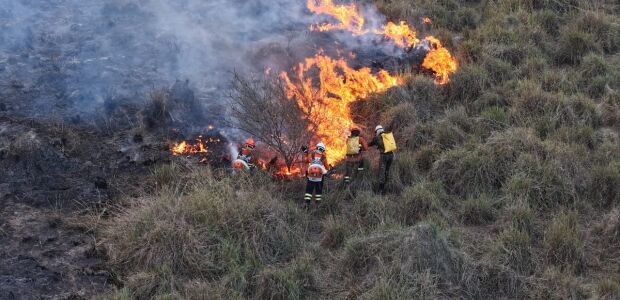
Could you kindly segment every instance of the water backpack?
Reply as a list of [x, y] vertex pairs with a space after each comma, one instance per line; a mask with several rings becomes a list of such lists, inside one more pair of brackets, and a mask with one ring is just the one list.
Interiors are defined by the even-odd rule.
[[384, 146], [384, 153], [390, 153], [396, 150], [397, 148], [393, 133], [389, 132], [390, 133], [382, 133], [381, 135]]
[[233, 161], [233, 169], [238, 170], [250, 170], [250, 166], [249, 165], [245, 160], [241, 159], [238, 158]]
[[323, 176], [328, 172], [322, 164], [311, 164], [308, 169], [307, 172], [308, 180], [317, 182], [322, 181]]
[[356, 155], [360, 153], [360, 137], [349, 137], [347, 141], [347, 155]]

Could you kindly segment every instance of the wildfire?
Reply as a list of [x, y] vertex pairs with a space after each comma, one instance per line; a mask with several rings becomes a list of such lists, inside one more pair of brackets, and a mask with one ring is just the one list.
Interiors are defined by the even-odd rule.
[[200, 135], [193, 143], [186, 141], [182, 141], [178, 143], [173, 144], [170, 149], [172, 155], [177, 156], [195, 155], [201, 153], [208, 153], [209, 149], [208, 148], [207, 143], [220, 143], [219, 139], [210, 138], [206, 140]]
[[[344, 59], [335, 59], [318, 54], [311, 58], [307, 58], [304, 63], [299, 64], [295, 70], [295, 76], [291, 79], [287, 73], [282, 71], [281, 75], [287, 87], [288, 97], [297, 101], [299, 107], [308, 115], [311, 122], [315, 124], [321, 124], [316, 129], [318, 138], [325, 143], [328, 149], [327, 159], [330, 165], [343, 159], [346, 155], [346, 143], [344, 138], [353, 123], [349, 104], [355, 101], [366, 98], [372, 94], [384, 91], [401, 83], [401, 79], [383, 70], [373, 73], [370, 68], [364, 68], [357, 70], [350, 67]], [[313, 82], [313, 78], [317, 78], [318, 83]], [[319, 76], [314, 76], [317, 71]]]
[[340, 30], [345, 30], [350, 31], [356, 35], [361, 35], [367, 33], [363, 29], [365, 20], [359, 13], [355, 4], [343, 5], [335, 5], [332, 0], [318, 0], [318, 4], [316, 0], [307, 0], [307, 6], [310, 11], [317, 14], [326, 14], [331, 16], [338, 20], [340, 24], [331, 24], [327, 23], [314, 26], [310, 29], [321, 31]]
[[416, 36], [416, 31], [410, 27], [405, 21], [401, 21], [398, 25], [392, 22], [388, 22], [385, 26], [382, 31], [378, 31], [375, 33], [384, 35], [388, 38], [391, 39], [399, 46], [404, 48], [413, 46], [417, 44], [419, 40]]
[[[355, 35], [374, 34], [381, 35], [385, 38], [392, 40], [395, 44], [403, 48], [416, 47], [420, 42], [414, 28], [410, 27], [405, 21], [401, 21], [397, 24], [391, 21], [379, 28], [367, 29], [364, 28], [365, 20], [359, 11], [355, 4], [344, 4], [338, 5], [334, 4], [332, 0], [308, 0], [307, 5], [308, 9], [313, 13], [329, 15], [340, 22], [336, 24], [323, 24], [316, 26], [312, 26], [311, 30], [327, 31], [334, 30], [342, 30], [351, 32]], [[435, 82], [438, 84], [444, 84], [449, 82], [449, 75], [457, 70], [457, 62], [448, 50], [442, 46], [441, 42], [436, 38], [432, 36], [428, 36], [424, 40], [430, 44], [430, 49], [425, 58], [422, 67], [433, 71], [436, 77]], [[432, 24], [431, 18], [425, 17], [421, 20], [426, 24]]]
[[449, 74], [450, 74], [456, 71], [458, 66], [456, 61], [447, 49], [442, 46], [439, 40], [431, 36], [425, 38], [425, 40], [429, 42], [430, 46], [430, 50], [425, 57], [421, 67], [431, 70], [435, 73], [435, 82], [438, 84], [445, 84], [449, 82]]

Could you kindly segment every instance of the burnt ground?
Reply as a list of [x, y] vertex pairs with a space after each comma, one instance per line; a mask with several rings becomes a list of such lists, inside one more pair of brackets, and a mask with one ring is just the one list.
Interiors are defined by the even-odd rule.
[[146, 137], [137, 138], [126, 130], [107, 130], [88, 124], [66, 124], [62, 122], [44, 121], [0, 114], [0, 299], [42, 299], [91, 298], [111, 288], [113, 279], [105, 268], [103, 255], [96, 250], [95, 241], [83, 226], [77, 226], [75, 221], [122, 195], [131, 195], [145, 184], [142, 179], [149, 173], [151, 165], [168, 160], [164, 140]]

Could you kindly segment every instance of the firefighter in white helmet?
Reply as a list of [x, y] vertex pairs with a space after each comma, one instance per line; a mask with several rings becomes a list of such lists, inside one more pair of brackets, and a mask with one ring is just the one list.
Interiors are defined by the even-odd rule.
[[327, 162], [325, 154], [326, 150], [324, 143], [318, 143], [314, 150], [308, 151], [308, 149], [303, 149], [307, 154], [306, 162], [309, 164], [306, 174], [307, 174], [307, 183], [304, 196], [304, 201], [306, 206], [310, 205], [314, 193], [314, 201], [318, 204], [322, 201], [323, 181], [324, 177], [327, 173]]
[[396, 145], [393, 134], [384, 130], [383, 126], [379, 125], [375, 129], [375, 135], [371, 142], [370, 142], [369, 146], [375, 146], [379, 149], [380, 153], [379, 174], [379, 192], [383, 194], [385, 191], [385, 186], [388, 180], [389, 176], [390, 169], [395, 157], [394, 152], [396, 149]]

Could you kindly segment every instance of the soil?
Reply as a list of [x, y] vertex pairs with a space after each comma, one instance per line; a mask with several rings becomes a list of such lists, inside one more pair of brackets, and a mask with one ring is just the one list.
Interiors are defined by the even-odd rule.
[[86, 124], [79, 125], [31, 119], [0, 113], [0, 299], [89, 299], [104, 293], [113, 287], [114, 279], [104, 265], [105, 256], [97, 250], [94, 238], [84, 227], [77, 226], [75, 221], [96, 211], [107, 203], [123, 195], [129, 195], [143, 188], [144, 180], [152, 165], [169, 160], [165, 140], [154, 138], [148, 135], [138, 140], [126, 130], [108, 132]]

